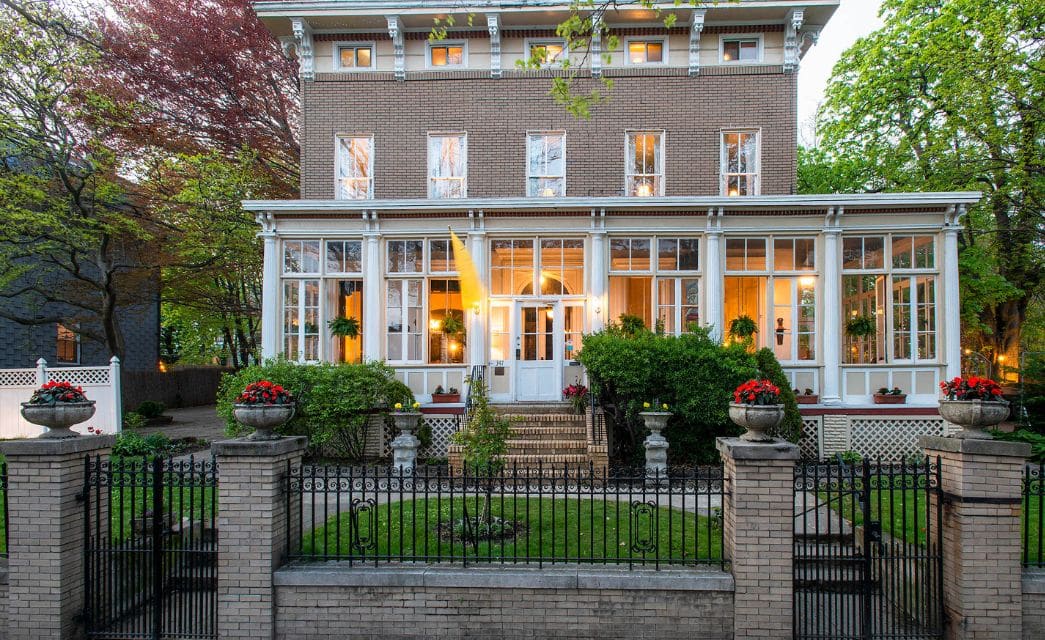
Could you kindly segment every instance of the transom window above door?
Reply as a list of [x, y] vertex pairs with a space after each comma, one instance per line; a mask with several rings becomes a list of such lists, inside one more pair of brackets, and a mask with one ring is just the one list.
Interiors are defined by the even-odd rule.
[[492, 295], [521, 296], [576, 296], [585, 294], [584, 279], [585, 249], [583, 240], [570, 238], [544, 238], [539, 240], [529, 239], [496, 239], [491, 241], [490, 265], [491, 291]]
[[535, 132], [527, 135], [528, 172], [527, 177], [527, 196], [532, 197], [565, 197], [565, 177], [566, 173], [565, 154], [565, 132]]

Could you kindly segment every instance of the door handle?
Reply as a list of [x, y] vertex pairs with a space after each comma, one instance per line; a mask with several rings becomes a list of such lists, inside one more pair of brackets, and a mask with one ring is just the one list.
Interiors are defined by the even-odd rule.
[[516, 348], [515, 353], [515, 359], [517, 360], [521, 360], [521, 350], [520, 348]]

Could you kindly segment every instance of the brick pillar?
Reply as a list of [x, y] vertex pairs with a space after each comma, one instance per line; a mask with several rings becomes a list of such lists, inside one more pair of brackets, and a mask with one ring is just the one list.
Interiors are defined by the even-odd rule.
[[220, 506], [218, 516], [218, 543], [219, 553], [217, 621], [219, 638], [271, 639], [274, 634], [274, 592], [271, 575], [284, 562], [287, 549], [287, 498], [284, 484], [287, 465], [300, 463], [307, 439], [299, 436], [263, 441], [245, 439], [217, 442], [212, 447], [218, 463]]
[[[940, 459], [943, 539], [943, 574], [945, 617], [945, 638], [957, 640], [1020, 640], [1022, 635], [1021, 534], [1021, 485], [1025, 461], [1032, 451], [1029, 444], [988, 440], [935, 437], [922, 437], [919, 442], [931, 460]], [[930, 503], [931, 515], [935, 518], [941, 506], [935, 497]]]
[[8, 579], [8, 638], [12, 640], [25, 639], [72, 639], [84, 637], [84, 629], [79, 621], [84, 605], [84, 530], [85, 504], [80, 500], [85, 482], [85, 456], [108, 455], [116, 437], [111, 435], [49, 440], [43, 439], [8, 441], [0, 445], [8, 463], [9, 572]]
[[717, 438], [717, 447], [723, 459], [727, 485], [723, 501], [724, 535], [724, 552], [731, 563], [735, 586], [734, 639], [773, 639], [790, 640], [792, 636], [792, 575], [794, 504], [794, 465], [799, 456], [799, 447], [781, 439], [770, 443], [753, 443], [734, 438]]

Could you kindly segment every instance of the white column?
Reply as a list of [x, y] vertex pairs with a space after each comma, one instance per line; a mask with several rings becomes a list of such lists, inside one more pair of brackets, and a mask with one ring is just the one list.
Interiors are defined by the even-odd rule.
[[608, 274], [606, 256], [606, 231], [597, 230], [591, 232], [591, 263], [589, 271], [590, 281], [589, 299], [591, 303], [590, 310], [590, 325], [593, 332], [602, 330], [607, 322], [608, 313], [606, 293]]
[[706, 233], [707, 252], [704, 271], [705, 305], [704, 314], [704, 324], [711, 327], [710, 336], [715, 340], [722, 340], [724, 334], [723, 329], [723, 302], [724, 298], [723, 287], [723, 266], [721, 257], [722, 229], [708, 229]]
[[841, 279], [840, 268], [841, 256], [840, 252], [841, 228], [824, 228], [825, 251], [822, 283], [824, 316], [821, 321], [823, 340], [823, 358], [824, 370], [821, 400], [823, 404], [841, 404], [840, 383], [841, 378], [840, 361], [841, 327]]
[[[488, 302], [485, 297], [480, 303], [478, 314], [473, 308], [465, 309], [466, 323], [468, 330], [467, 339], [468, 343], [469, 365], [483, 365], [488, 361], [486, 344], [489, 309]], [[484, 293], [489, 291], [489, 282], [485, 246], [485, 231], [469, 231], [467, 239], [467, 247], [480, 277], [483, 287]]]
[[946, 365], [946, 379], [952, 379], [961, 375], [961, 345], [960, 298], [958, 256], [958, 228], [955, 226], [944, 229], [943, 264], [943, 281], [944, 287], [943, 306], [938, 305], [936, 311], [937, 315], [943, 310], [944, 322], [944, 336], [942, 360]]
[[280, 279], [280, 264], [278, 248], [278, 239], [274, 230], [268, 230], [258, 234], [264, 239], [261, 327], [262, 338], [261, 355], [263, 359], [269, 359], [277, 357], [279, 353], [279, 320], [280, 316], [278, 305], [281, 284]]
[[112, 397], [112, 414], [111, 418], [114, 426], [114, 433], [118, 433], [122, 431], [122, 390], [121, 361], [115, 354], [110, 360], [110, 381]]
[[381, 360], [381, 346], [384, 329], [381, 322], [383, 303], [381, 294], [382, 284], [382, 275], [380, 255], [380, 233], [365, 233], [364, 253], [363, 304], [363, 355], [365, 361]]

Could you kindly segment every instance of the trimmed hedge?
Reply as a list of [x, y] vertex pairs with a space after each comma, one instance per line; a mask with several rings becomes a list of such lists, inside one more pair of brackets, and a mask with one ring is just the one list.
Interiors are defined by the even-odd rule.
[[217, 411], [226, 421], [226, 431], [230, 436], [242, 435], [245, 430], [233, 419], [233, 404], [247, 384], [265, 379], [291, 390], [298, 403], [294, 418], [279, 431], [285, 435], [304, 435], [309, 438], [310, 450], [313, 455], [321, 453], [338, 458], [357, 460], [363, 458], [368, 417], [375, 412], [387, 414], [397, 402], [409, 407], [414, 399], [408, 388], [394, 377], [394, 371], [382, 363], [374, 362], [362, 364], [300, 364], [283, 360], [273, 360], [261, 365], [253, 365], [222, 377], [217, 398]]

